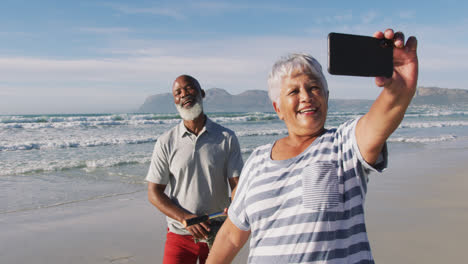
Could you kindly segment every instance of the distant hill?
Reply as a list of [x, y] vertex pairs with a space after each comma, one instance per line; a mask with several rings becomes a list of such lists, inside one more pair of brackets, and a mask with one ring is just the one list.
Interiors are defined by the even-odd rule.
[[[205, 90], [206, 94], [203, 103], [205, 112], [272, 112], [274, 111], [270, 100], [266, 91], [262, 90], [249, 90], [237, 95], [232, 95], [223, 89], [217, 88], [213, 88], [211, 89]], [[143, 105], [139, 108], [138, 112], [151, 113], [173, 113], [177, 112], [176, 108], [174, 104], [172, 93], [164, 93], [150, 96], [146, 99]]]
[[[232, 95], [225, 90], [220, 88], [214, 88], [206, 90], [206, 95], [204, 101], [204, 112], [274, 112], [274, 111], [266, 90], [249, 90], [237, 95]], [[468, 90], [458, 89], [449, 89], [433, 87], [419, 87], [413, 100], [412, 104], [418, 105], [425, 104], [446, 105], [464, 103], [468, 103]], [[149, 96], [137, 112], [144, 113], [176, 113], [177, 111], [174, 105], [172, 93], [163, 93]], [[331, 99], [329, 103], [329, 109], [333, 111], [351, 111], [369, 108], [374, 100], [344, 99]]]
[[177, 112], [176, 108], [174, 104], [174, 100], [172, 94], [170, 93], [164, 93], [160, 94], [152, 95], [146, 98], [143, 104], [139, 108], [137, 112], [144, 113], [173, 113]]
[[204, 102], [205, 111], [208, 112], [270, 112], [274, 111], [270, 100], [268, 96], [267, 91], [261, 90], [249, 90], [244, 92], [237, 95], [232, 95], [223, 89], [217, 88], [206, 90], [206, 94]]
[[419, 87], [412, 101], [413, 104], [418, 105], [426, 104], [431, 105], [442, 105], [463, 104], [468, 104], [468, 90], [460, 89], [452, 89], [433, 87]]

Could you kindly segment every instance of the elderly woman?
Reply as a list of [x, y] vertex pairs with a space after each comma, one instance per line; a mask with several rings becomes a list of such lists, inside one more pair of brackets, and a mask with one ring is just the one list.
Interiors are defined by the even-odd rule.
[[321, 67], [315, 59], [307, 55], [295, 54], [279, 61], [274, 65], [269, 77], [269, 94], [278, 117], [285, 122], [289, 135], [271, 144], [259, 147], [251, 155], [243, 169], [235, 198], [229, 210], [229, 216], [218, 234], [207, 263], [230, 263], [251, 235], [248, 263], [308, 263], [316, 261], [322, 263], [374, 263], [366, 231], [364, 215], [364, 203], [368, 173], [375, 171], [379, 172], [387, 166], [386, 140], [399, 125], [415, 92], [418, 72], [416, 49], [417, 43], [416, 38], [410, 37], [405, 45], [403, 34], [389, 29], [384, 32], [376, 32], [373, 37], [394, 39], [394, 70], [392, 78], [376, 77], [376, 85], [384, 88], [367, 114], [355, 120], [351, 120], [334, 129], [325, 129], [329, 92]]

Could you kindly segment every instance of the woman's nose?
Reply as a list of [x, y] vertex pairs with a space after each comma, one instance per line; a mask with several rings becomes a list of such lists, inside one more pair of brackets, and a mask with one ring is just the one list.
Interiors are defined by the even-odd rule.
[[311, 100], [313, 97], [312, 93], [306, 89], [302, 89], [300, 93], [300, 100], [303, 101], [307, 102]]

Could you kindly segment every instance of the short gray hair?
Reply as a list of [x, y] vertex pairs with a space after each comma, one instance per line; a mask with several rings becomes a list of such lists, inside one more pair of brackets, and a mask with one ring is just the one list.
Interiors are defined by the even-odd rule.
[[286, 76], [290, 76], [294, 71], [299, 70], [311, 76], [319, 81], [326, 95], [328, 92], [328, 86], [320, 64], [316, 59], [311, 56], [307, 54], [298, 54], [294, 53], [281, 58], [274, 64], [268, 78], [268, 94], [272, 102], [278, 102], [280, 94], [281, 88], [281, 83], [282, 79]]

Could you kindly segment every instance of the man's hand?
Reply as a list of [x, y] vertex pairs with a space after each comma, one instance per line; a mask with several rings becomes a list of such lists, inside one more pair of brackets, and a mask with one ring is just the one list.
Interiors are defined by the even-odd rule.
[[[209, 225], [209, 221], [208, 221], [188, 226], [186, 228], [192, 235], [194, 238], [199, 239], [207, 239], [208, 237], [208, 233], [210, 230]], [[185, 222], [185, 220], [192, 218], [197, 217], [197, 215], [189, 214], [191, 215], [186, 215], [183, 222]]]
[[[149, 182], [148, 185], [148, 198], [151, 203], [155, 206], [162, 212], [169, 217], [175, 219], [183, 224], [184, 224], [185, 220], [190, 218], [197, 217], [197, 215], [190, 214], [170, 200], [168, 196], [164, 192], [167, 185], [157, 184]], [[195, 238], [200, 239], [204, 238], [207, 236], [210, 229], [209, 226], [209, 221], [202, 223], [193, 225], [186, 228]]]
[[236, 255], [244, 245], [248, 239], [250, 235], [251, 231], [245, 231], [241, 230], [234, 225], [228, 217], [216, 236], [214, 244], [211, 249], [206, 263], [231, 263]]

